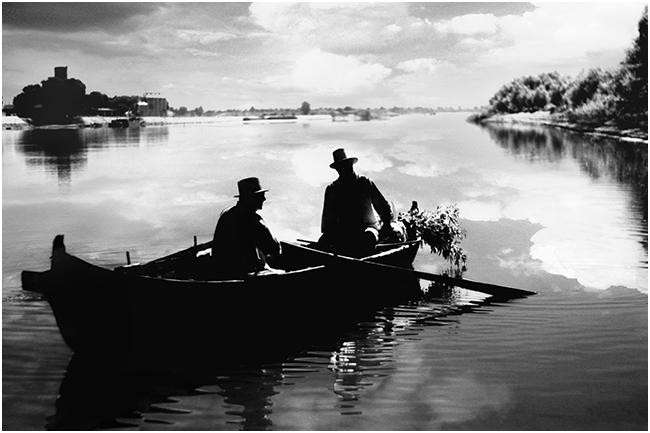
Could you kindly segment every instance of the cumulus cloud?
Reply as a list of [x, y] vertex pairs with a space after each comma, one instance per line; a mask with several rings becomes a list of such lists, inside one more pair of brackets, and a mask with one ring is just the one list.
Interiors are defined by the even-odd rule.
[[402, 29], [399, 25], [395, 24], [390, 24], [385, 27], [385, 28], [387, 31], [393, 34], [396, 34], [403, 30]]
[[395, 43], [396, 35], [401, 34], [404, 27], [409, 27], [414, 20], [420, 20], [409, 16], [407, 3], [253, 3], [250, 8], [251, 18], [255, 23], [273, 34], [280, 39], [333, 52], [348, 53], [355, 51], [373, 51]]
[[220, 54], [216, 52], [204, 50], [202, 50], [194, 48], [186, 48], [185, 51], [193, 56], [200, 57], [208, 58], [213, 57], [218, 57]]
[[177, 33], [178, 37], [184, 40], [191, 42], [195, 42], [204, 45], [222, 41], [227, 41], [236, 38], [237, 36], [231, 33], [225, 32], [201, 31], [195, 30], [179, 30]]
[[584, 64], [590, 54], [612, 50], [619, 52], [622, 59], [625, 50], [631, 43], [637, 31], [636, 24], [640, 18], [643, 5], [638, 3], [540, 3], [536, 10], [519, 16], [511, 15], [495, 18], [495, 24], [498, 29], [492, 42], [499, 41], [493, 48], [485, 51], [481, 57], [482, 63], [493, 65], [505, 65], [517, 62], [537, 65], [544, 63], [551, 65], [574, 64]]
[[289, 75], [288, 80], [284, 77], [272, 77], [266, 83], [293, 87], [302, 90], [324, 94], [325, 93], [341, 95], [351, 94], [362, 91], [367, 91], [379, 84], [390, 75], [391, 69], [377, 63], [364, 63], [354, 56], [341, 56], [316, 49], [305, 53], [296, 60]]
[[[39, 70], [49, 71], [52, 64], [69, 59], [70, 66], [86, 84], [101, 83], [103, 93], [131, 92], [145, 85], [134, 81], [133, 76], [147, 77], [145, 86], [186, 81], [187, 70], [209, 70], [204, 79], [166, 94], [174, 105], [192, 104], [222, 108], [262, 103], [277, 106], [293, 103], [307, 91], [311, 102], [320, 105], [354, 105], [363, 106], [421, 105], [425, 106], [452, 105], [472, 106], [484, 104], [502, 84], [517, 76], [555, 70], [572, 76], [589, 67], [615, 67], [635, 37], [643, 3], [541, 3], [534, 9], [513, 3], [262, 3], [226, 3], [76, 4], [68, 3], [3, 4], [3, 51], [7, 65], [3, 93], [16, 96], [25, 84], [25, 75], [33, 82], [44, 77]], [[111, 64], [126, 64], [137, 73], [123, 78], [105, 79]], [[237, 77], [227, 86], [214, 86], [214, 78], [222, 76]], [[194, 88], [211, 88], [211, 92], [189, 93]]]
[[433, 26], [439, 33], [448, 33], [464, 35], [489, 34], [493, 34], [497, 32], [498, 28], [498, 18], [491, 14], [470, 14], [459, 16], [446, 20], [439, 21], [433, 24]]
[[406, 72], [412, 73], [425, 72], [435, 72], [440, 62], [433, 58], [418, 58], [400, 62], [396, 67]]

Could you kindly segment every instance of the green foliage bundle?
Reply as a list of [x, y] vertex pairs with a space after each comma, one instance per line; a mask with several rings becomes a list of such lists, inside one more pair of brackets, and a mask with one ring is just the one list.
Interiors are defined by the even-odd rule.
[[465, 235], [459, 223], [459, 208], [455, 205], [438, 206], [435, 211], [423, 211], [414, 206], [409, 212], [400, 212], [397, 219], [405, 225], [409, 238], [419, 237], [431, 248], [431, 252], [440, 255], [450, 263], [451, 271], [457, 275], [465, 271], [467, 257], [460, 244]]

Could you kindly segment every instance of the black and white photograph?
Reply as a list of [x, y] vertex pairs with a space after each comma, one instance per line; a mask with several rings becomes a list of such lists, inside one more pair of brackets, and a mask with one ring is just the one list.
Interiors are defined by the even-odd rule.
[[2, 2], [2, 429], [8, 431], [76, 430], [231, 431], [648, 431], [648, 1], [432, 2], [63, 2]]

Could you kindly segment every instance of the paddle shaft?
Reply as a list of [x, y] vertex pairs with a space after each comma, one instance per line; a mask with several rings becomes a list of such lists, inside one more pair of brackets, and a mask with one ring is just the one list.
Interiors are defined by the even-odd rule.
[[439, 282], [453, 286], [460, 287], [496, 296], [513, 297], [522, 297], [536, 294], [535, 292], [503, 286], [441, 275], [390, 265], [368, 261], [367, 259], [358, 259], [322, 251], [307, 247], [290, 243], [291, 246], [313, 254], [316, 254], [330, 261], [342, 264], [347, 264], [395, 273], [427, 280]]

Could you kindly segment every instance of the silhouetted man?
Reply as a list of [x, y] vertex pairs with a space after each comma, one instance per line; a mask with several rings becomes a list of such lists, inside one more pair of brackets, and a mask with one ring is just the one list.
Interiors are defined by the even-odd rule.
[[391, 207], [373, 182], [369, 178], [356, 174], [353, 165], [359, 160], [355, 157], [347, 157], [344, 149], [338, 149], [333, 152], [334, 162], [329, 166], [338, 171], [339, 177], [326, 188], [324, 202], [321, 227], [322, 234], [319, 244], [324, 248], [351, 255], [364, 255], [373, 251], [379, 239], [379, 231], [381, 226], [375, 215], [374, 208], [384, 225], [389, 226], [393, 216]]
[[222, 212], [216, 226], [213, 239], [212, 254], [218, 274], [222, 276], [240, 276], [250, 273], [258, 273], [262, 271], [273, 271], [267, 264], [267, 258], [276, 257], [281, 253], [281, 245], [271, 232], [257, 211], [262, 209], [267, 189], [262, 189], [258, 177], [244, 178], [238, 182], [239, 199], [236, 205]]

